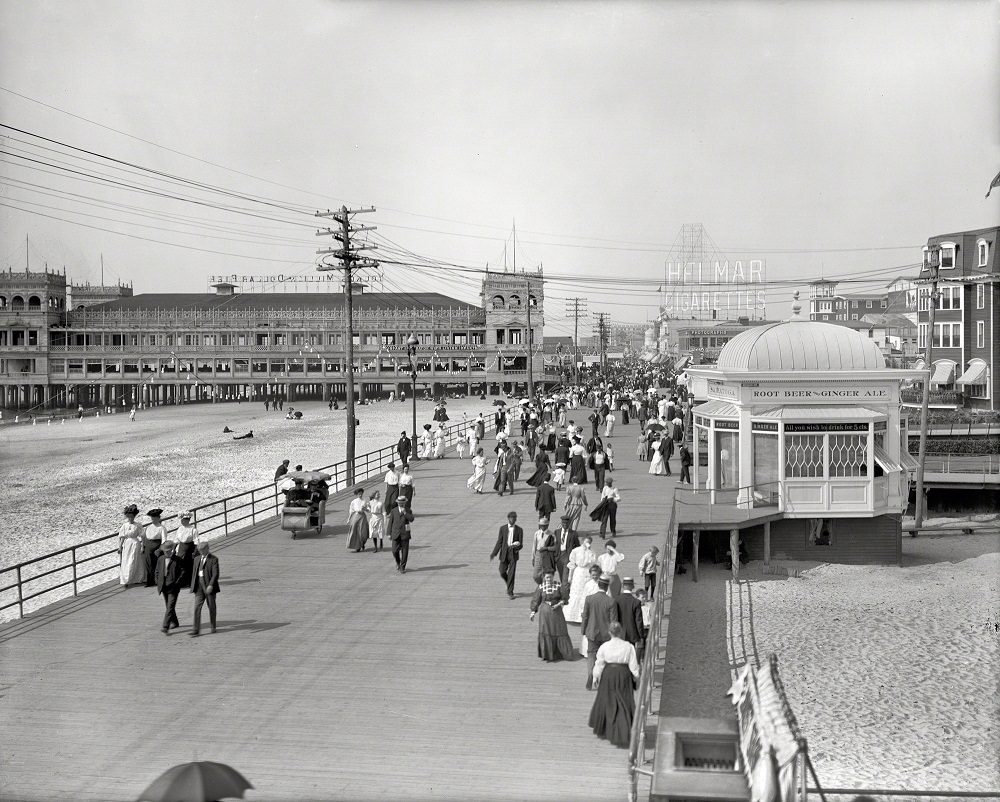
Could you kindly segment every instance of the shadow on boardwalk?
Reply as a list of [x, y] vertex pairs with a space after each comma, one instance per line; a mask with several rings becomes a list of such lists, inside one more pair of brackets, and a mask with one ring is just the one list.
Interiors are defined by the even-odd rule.
[[[166, 637], [159, 632], [163, 603], [151, 589], [106, 586], [0, 629], [0, 654], [5, 686], [0, 721], [5, 743], [0, 778], [4, 801], [133, 800], [149, 782], [171, 765], [193, 759], [231, 763], [256, 786], [247, 798], [263, 800], [621, 800], [627, 787], [626, 752], [594, 737], [586, 724], [593, 694], [585, 690], [585, 661], [545, 664], [536, 655], [537, 625], [528, 620], [527, 597], [532, 588], [527, 560], [519, 568], [516, 600], [510, 602], [489, 553], [508, 510], [516, 510], [529, 538], [534, 528], [533, 491], [521, 482], [514, 496], [476, 495], [465, 489], [470, 462], [450, 459], [417, 465], [414, 536], [407, 575], [397, 574], [390, 551], [348, 552], [344, 534], [293, 540], [274, 523], [242, 533], [217, 547], [223, 575], [218, 634], [190, 638], [193, 596], [183, 593], [177, 610], [183, 626]], [[621, 459], [613, 477], [622, 494], [619, 544], [627, 556], [620, 573], [632, 575], [644, 550], [661, 542], [673, 481], [647, 475], [645, 464]], [[346, 516], [346, 498], [330, 504], [331, 521]], [[636, 426], [619, 428], [620, 444], [634, 439]], [[584, 517], [584, 531], [596, 533], [597, 526]]]

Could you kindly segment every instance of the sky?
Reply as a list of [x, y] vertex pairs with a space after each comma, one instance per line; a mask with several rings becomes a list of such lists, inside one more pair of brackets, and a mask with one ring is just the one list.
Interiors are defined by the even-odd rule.
[[899, 275], [914, 275], [922, 244], [933, 235], [997, 224], [1000, 191], [983, 198], [1000, 165], [1000, 54], [997, 3], [959, 0], [747, 2], [253, 2], [0, 0], [0, 174], [0, 268], [64, 269], [73, 282], [130, 283], [136, 292], [208, 292], [212, 275], [316, 275], [317, 249], [334, 247], [316, 210], [375, 208], [353, 222], [378, 229], [356, 235], [372, 246], [384, 292], [438, 292], [478, 304], [483, 270], [544, 271], [546, 335], [571, 334], [565, 298], [585, 298], [589, 314], [604, 312], [615, 322], [640, 323], [656, 317], [667, 263], [679, 259], [682, 226], [699, 224], [708, 259], [763, 259], [768, 318], [787, 317], [793, 293], [819, 277], [848, 279], [846, 292], [880, 288]]

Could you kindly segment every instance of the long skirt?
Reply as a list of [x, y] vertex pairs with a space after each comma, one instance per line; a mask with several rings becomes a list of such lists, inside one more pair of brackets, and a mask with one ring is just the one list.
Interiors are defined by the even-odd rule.
[[572, 660], [574, 656], [574, 648], [570, 638], [561, 606], [553, 607], [544, 601], [539, 607], [537, 614], [539, 624], [538, 645], [538, 657], [547, 662], [552, 662], [562, 660]]
[[628, 747], [635, 709], [633, 676], [628, 666], [624, 664], [609, 664], [604, 668], [588, 722], [595, 735], [620, 747]]
[[568, 516], [572, 519], [569, 525], [569, 529], [572, 531], [579, 531], [579, 525], [582, 513], [584, 508], [582, 502], [571, 504], [567, 507], [564, 514]]
[[574, 623], [581, 623], [583, 610], [585, 602], [585, 589], [589, 574], [589, 565], [575, 568], [570, 584], [569, 601], [564, 613], [565, 620]]
[[588, 482], [586, 464], [583, 457], [579, 454], [571, 456], [570, 469], [570, 481], [578, 483], [585, 486]]
[[122, 544], [122, 549], [120, 569], [120, 585], [126, 585], [145, 582], [146, 574], [139, 542], [131, 538], [125, 538]]
[[550, 474], [548, 466], [544, 463], [539, 466], [536, 469], [530, 477], [526, 481], [526, 483], [537, 488], [542, 484], [543, 484]]
[[347, 547], [350, 550], [360, 551], [364, 549], [369, 536], [369, 525], [367, 515], [362, 512], [356, 512], [351, 514], [349, 521], [349, 536]]

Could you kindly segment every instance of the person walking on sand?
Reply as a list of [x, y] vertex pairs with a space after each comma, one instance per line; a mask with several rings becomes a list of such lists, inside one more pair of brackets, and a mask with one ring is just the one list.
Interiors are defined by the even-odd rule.
[[121, 585], [127, 589], [130, 585], [144, 583], [146, 576], [144, 557], [144, 528], [135, 522], [135, 518], [138, 514], [138, 507], [134, 504], [130, 504], [122, 510], [126, 520], [120, 528], [118, 534], [119, 540], [118, 553], [120, 557], [119, 579]]
[[219, 581], [220, 572], [218, 558], [212, 553], [208, 542], [199, 542], [198, 547], [198, 554], [194, 562], [191, 583], [191, 592], [195, 594], [195, 603], [191, 636], [196, 637], [200, 635], [201, 616], [203, 605], [208, 604], [211, 633], [217, 633], [217, 614], [216, 595], [220, 592]]
[[130, 412], [129, 416], [130, 422], [134, 422], [135, 421], [136, 413], [136, 407], [137, 406], [133, 405]]
[[508, 524], [500, 527], [494, 548], [490, 555], [490, 562], [499, 555], [500, 559], [499, 568], [499, 573], [506, 586], [508, 598], [514, 600], [514, 586], [519, 552], [523, 546], [523, 529], [516, 524], [518, 514], [512, 510], [507, 517]]

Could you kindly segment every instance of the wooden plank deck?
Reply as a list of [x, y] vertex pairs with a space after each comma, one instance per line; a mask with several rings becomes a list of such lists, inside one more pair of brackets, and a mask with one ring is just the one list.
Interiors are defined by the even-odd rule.
[[[235, 766], [254, 784], [249, 800], [622, 800], [627, 792], [626, 752], [594, 737], [586, 723], [593, 695], [585, 689], [585, 662], [546, 664], [536, 657], [537, 624], [528, 621], [528, 596], [533, 588], [526, 559], [519, 569], [516, 600], [511, 602], [488, 554], [508, 510], [514, 509], [528, 536], [534, 529], [534, 490], [521, 482], [513, 498], [471, 494], [464, 485], [471, 463], [451, 457], [415, 467], [415, 520], [409, 571], [398, 575], [390, 553], [347, 552], [343, 498], [331, 503], [333, 528], [293, 541], [274, 524], [238, 534], [217, 548], [222, 570], [219, 633], [189, 638], [193, 596], [183, 593], [177, 609], [183, 626], [167, 638], [159, 632], [163, 603], [150, 589], [106, 587], [0, 628], [0, 801], [132, 800], [167, 767], [190, 760], [214, 760]], [[643, 551], [662, 541], [675, 479], [650, 476], [630, 452], [637, 426], [618, 427], [616, 483], [623, 493], [617, 541], [626, 558], [620, 573], [633, 576]], [[596, 533], [597, 526], [584, 517], [582, 531]]]

